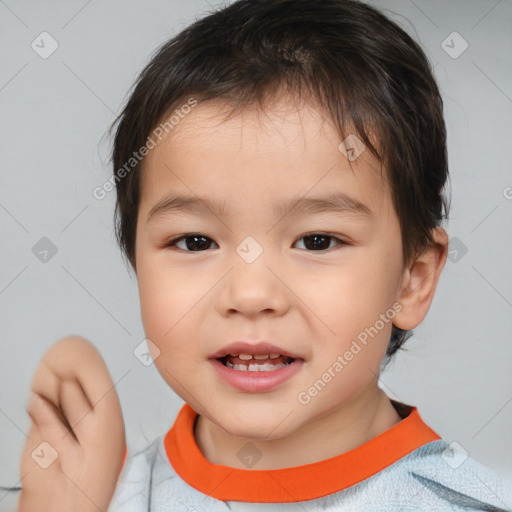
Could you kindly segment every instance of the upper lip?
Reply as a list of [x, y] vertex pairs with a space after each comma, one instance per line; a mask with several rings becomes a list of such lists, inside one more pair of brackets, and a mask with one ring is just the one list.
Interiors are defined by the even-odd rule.
[[220, 358], [230, 354], [248, 354], [252, 355], [271, 354], [278, 354], [296, 359], [302, 359], [299, 355], [266, 341], [253, 342], [239, 341], [235, 341], [235, 342], [228, 344], [209, 356], [209, 358], [214, 359]]

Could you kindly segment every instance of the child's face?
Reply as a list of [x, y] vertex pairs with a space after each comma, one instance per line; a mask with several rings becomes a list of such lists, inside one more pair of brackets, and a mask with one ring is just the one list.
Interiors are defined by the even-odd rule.
[[[311, 107], [303, 107], [299, 113], [284, 102], [270, 117], [249, 109], [223, 124], [219, 103], [199, 104], [175, 127], [170, 136], [151, 151], [145, 162], [136, 237], [136, 259], [142, 318], [146, 335], [161, 352], [154, 362], [163, 378], [184, 401], [230, 434], [254, 439], [282, 437], [356, 399], [370, 400], [379, 393], [377, 385], [379, 370], [391, 332], [393, 315], [403, 275], [401, 233], [388, 186], [368, 148], [352, 163], [338, 148], [341, 141], [334, 128]], [[266, 340], [304, 359], [297, 371], [283, 383], [267, 391], [244, 391], [222, 380], [209, 356], [236, 340]], [[327, 197], [333, 193], [344, 194], [364, 204], [372, 213], [348, 211], [294, 212], [287, 215], [274, 209], [284, 201]], [[177, 210], [147, 216], [155, 205], [173, 193], [201, 199], [196, 212]], [[165, 247], [170, 239], [186, 234], [200, 235], [199, 239], [183, 239], [174, 247]], [[202, 206], [209, 201], [225, 204], [223, 215]], [[334, 238], [306, 238], [319, 232]]]

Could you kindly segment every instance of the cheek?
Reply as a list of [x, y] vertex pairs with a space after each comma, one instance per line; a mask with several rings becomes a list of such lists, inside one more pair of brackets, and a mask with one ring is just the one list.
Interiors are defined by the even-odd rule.
[[156, 365], [164, 365], [175, 372], [180, 369], [175, 368], [175, 361], [183, 360], [186, 367], [186, 360], [192, 361], [197, 354], [201, 352], [201, 347], [196, 341], [203, 311], [203, 304], [200, 300], [207, 292], [206, 284], [211, 287], [211, 283], [199, 283], [179, 269], [166, 267], [164, 263], [141, 258], [138, 278], [141, 318], [145, 334], [158, 348], [160, 352]]
[[194, 310], [191, 306], [197, 302], [197, 298], [184, 299], [183, 294], [176, 295], [176, 282], [159, 278], [154, 280], [149, 279], [151, 272], [141, 274], [139, 288], [141, 307], [141, 319], [143, 324], [145, 335], [157, 348], [157, 357], [153, 357], [154, 364], [163, 379], [183, 400], [188, 401], [194, 398], [182, 393], [191, 386], [190, 379], [196, 372], [198, 354], [200, 349], [194, 341], [197, 336], [197, 321], [194, 317]]
[[373, 258], [362, 259], [356, 264], [326, 270], [323, 274], [319, 272], [315, 275], [313, 283], [299, 288], [299, 297], [308, 297], [307, 304], [314, 313], [318, 314], [321, 318], [326, 317], [335, 325], [353, 325], [362, 322], [374, 321], [391, 306], [396, 277], [394, 277], [394, 271]]
[[172, 311], [172, 289], [165, 280], [159, 279], [160, 272], [156, 270], [158, 267], [145, 264], [145, 260], [140, 260], [138, 270], [138, 283], [141, 312], [141, 316], [147, 337], [151, 338], [150, 334], [156, 338], [160, 338], [171, 326], [171, 322], [170, 311]]
[[181, 320], [186, 313], [185, 308], [190, 301], [184, 296], [184, 289], [182, 283], [173, 278], [172, 273], [164, 272], [162, 265], [155, 264], [141, 258], [138, 269], [138, 282], [141, 318], [146, 337], [155, 343], [162, 353], [172, 346], [177, 333], [185, 322]]
[[325, 269], [324, 273], [316, 273], [313, 286], [302, 286], [297, 291], [297, 295], [302, 298], [307, 306], [312, 332], [318, 333], [318, 341], [324, 344], [325, 350], [320, 351], [327, 359], [351, 349], [358, 351], [353, 345], [356, 340], [362, 349], [354, 358], [362, 364], [374, 365], [371, 361], [379, 359], [385, 352], [392, 326], [392, 316], [388, 315], [387, 320], [383, 322], [380, 315], [390, 310], [395, 299], [393, 294], [396, 269], [387, 267], [382, 258], [362, 256], [352, 264], [334, 269]]

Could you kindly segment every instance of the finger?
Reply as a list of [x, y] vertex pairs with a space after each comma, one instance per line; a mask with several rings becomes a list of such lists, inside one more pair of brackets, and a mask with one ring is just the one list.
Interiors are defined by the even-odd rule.
[[27, 435], [27, 439], [24, 445], [20, 465], [20, 470], [19, 475], [21, 480], [25, 483], [25, 477], [34, 469], [33, 464], [34, 462], [31, 455], [34, 449], [38, 446], [43, 442], [43, 437], [40, 432], [39, 429], [35, 423], [31, 416], [31, 425], [29, 431]]
[[[58, 377], [45, 362], [44, 356], [39, 363], [34, 373], [30, 387], [32, 392], [41, 397], [45, 397], [59, 409], [59, 395], [60, 381]], [[29, 399], [29, 405], [30, 403], [30, 397]]]
[[69, 423], [71, 428], [75, 435], [79, 443], [86, 435], [87, 430], [91, 428], [93, 407], [90, 403], [81, 385], [75, 380], [62, 382], [60, 392], [60, 401], [63, 412]]
[[59, 341], [48, 350], [43, 359], [44, 363], [56, 377], [60, 381], [76, 380], [81, 387], [85, 397], [92, 407], [92, 416], [87, 420], [89, 424], [94, 416], [96, 422], [93, 430], [83, 429], [83, 436], [90, 440], [97, 434], [97, 429], [109, 428], [119, 433], [124, 432], [124, 427], [121, 408], [116, 390], [105, 363], [97, 349], [87, 340], [78, 336], [70, 336]]
[[[28, 403], [27, 410], [41, 437], [41, 442], [45, 441], [59, 454], [73, 455], [77, 446], [75, 438], [69, 435], [69, 429], [63, 422], [61, 416], [52, 402], [46, 398], [34, 393]], [[41, 443], [36, 443], [31, 449], [36, 449]]]

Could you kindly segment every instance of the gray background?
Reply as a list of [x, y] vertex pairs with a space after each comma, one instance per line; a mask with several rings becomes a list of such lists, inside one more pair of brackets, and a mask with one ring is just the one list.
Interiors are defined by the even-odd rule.
[[[0, 231], [0, 326], [1, 332], [0, 387], [0, 485], [19, 485], [19, 460], [30, 423], [25, 407], [32, 375], [44, 351], [59, 338], [75, 332], [93, 341], [105, 358], [121, 400], [127, 428], [128, 447], [132, 453], [169, 428], [183, 402], [166, 385], [153, 366], [144, 366], [132, 353], [144, 338], [139, 312], [137, 283], [123, 264], [113, 234], [114, 191], [101, 201], [92, 197], [93, 188], [104, 183], [112, 172], [106, 163], [110, 144], [104, 133], [121, 106], [138, 72], [160, 44], [217, 4], [212, 0], [153, 0], [148, 2], [0, 0], [0, 134], [1, 146]], [[507, 0], [385, 0], [373, 2], [420, 42], [434, 66], [445, 102], [451, 178], [452, 210], [447, 228], [451, 238], [450, 255], [429, 314], [408, 344], [408, 352], [399, 354], [381, 378], [381, 386], [391, 397], [417, 406], [424, 420], [446, 440], [458, 442], [471, 456], [512, 478], [512, 318], [512, 152], [510, 120], [512, 116], [512, 3]], [[32, 41], [42, 46], [40, 34], [45, 30], [59, 43], [56, 51], [44, 60], [31, 46]], [[46, 236], [58, 250], [41, 261], [32, 250]], [[13, 499], [0, 491], [0, 510], [14, 510]], [[459, 56], [464, 40], [470, 46]], [[51, 48], [49, 39], [45, 39], [45, 50]]]

